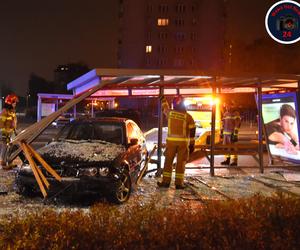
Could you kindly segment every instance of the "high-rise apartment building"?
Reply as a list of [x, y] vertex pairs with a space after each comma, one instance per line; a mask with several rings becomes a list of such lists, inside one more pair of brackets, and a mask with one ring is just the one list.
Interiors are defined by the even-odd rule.
[[225, 26], [225, 17], [224, 0], [119, 0], [119, 19], [118, 62], [119, 67], [128, 68], [175, 68], [188, 69], [217, 70], [223, 67], [223, 59], [225, 39], [224, 40]]

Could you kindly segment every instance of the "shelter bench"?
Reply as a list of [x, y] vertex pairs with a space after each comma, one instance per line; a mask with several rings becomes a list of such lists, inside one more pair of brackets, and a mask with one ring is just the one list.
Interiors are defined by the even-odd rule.
[[[242, 144], [237, 143], [233, 144], [225, 144], [227, 145], [219, 144], [215, 144], [213, 154], [216, 155], [224, 155], [228, 154], [233, 155], [249, 155], [253, 157], [258, 164], [259, 164], [258, 151], [258, 143], [254, 143]], [[211, 146], [209, 145], [196, 145], [195, 147], [195, 151], [199, 151], [203, 153], [206, 158], [210, 161], [211, 150]]]

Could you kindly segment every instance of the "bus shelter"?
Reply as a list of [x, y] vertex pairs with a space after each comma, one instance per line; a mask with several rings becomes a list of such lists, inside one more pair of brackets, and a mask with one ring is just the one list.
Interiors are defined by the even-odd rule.
[[[296, 92], [299, 89], [300, 75], [282, 74], [263, 75], [247, 74], [238, 76], [234, 75], [225, 75], [208, 72], [203, 72], [195, 70], [164, 70], [142, 69], [94, 69], [71, 82], [67, 86], [68, 90], [72, 90], [74, 98], [105, 81], [107, 84], [90, 96], [94, 98], [98, 97], [105, 98], [120, 96], [145, 96], [158, 97], [162, 95], [171, 95], [195, 96], [206, 93], [211, 93], [213, 98], [232, 89], [236, 92], [255, 92], [258, 111], [258, 142], [255, 150], [258, 156], [258, 165], [262, 174], [264, 170], [263, 161], [263, 131], [262, 108], [262, 92], [269, 91], [285, 92], [292, 91]], [[209, 145], [205, 148], [209, 155], [210, 168], [210, 172], [213, 177], [214, 174], [214, 155], [217, 154], [218, 150], [215, 144], [215, 132], [216, 110], [213, 104], [211, 115], [211, 133], [212, 137]], [[163, 119], [160, 104], [159, 102], [158, 122], [158, 149], [157, 153], [158, 157], [158, 169], [161, 169], [162, 145], [162, 129]]]
[[[73, 99], [74, 96], [70, 94], [62, 94], [42, 93], [38, 93], [37, 114], [37, 121], [40, 121], [42, 118], [47, 116], [56, 111], [67, 102], [72, 99]], [[115, 102], [114, 103], [115, 99], [114, 97], [104, 97], [100, 98], [86, 98], [91, 104], [91, 112], [93, 117], [94, 109], [94, 102], [95, 100], [99, 100], [102, 102], [106, 102], [107, 104], [106, 106], [111, 109], [114, 108]], [[76, 105], [74, 105], [71, 114], [73, 118], [76, 118], [77, 112]]]

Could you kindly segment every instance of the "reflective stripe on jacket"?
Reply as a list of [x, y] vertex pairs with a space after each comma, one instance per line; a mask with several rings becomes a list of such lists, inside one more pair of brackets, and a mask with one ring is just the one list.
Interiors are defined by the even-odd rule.
[[0, 126], [2, 134], [12, 134], [15, 129], [16, 129], [17, 123], [17, 119], [15, 111], [10, 110], [6, 109], [3, 109], [0, 115]]
[[194, 140], [194, 137], [190, 138], [190, 130], [195, 129], [195, 123], [191, 115], [186, 112], [182, 112], [173, 110], [170, 110], [168, 103], [164, 98], [163, 100], [162, 105], [164, 113], [167, 115], [168, 121], [168, 133], [167, 140], [170, 141], [180, 141], [189, 143], [189, 142]]
[[234, 133], [235, 130], [238, 130], [241, 124], [241, 119], [240, 115], [238, 111], [226, 111], [224, 114], [222, 121], [223, 121], [223, 135], [230, 134]]

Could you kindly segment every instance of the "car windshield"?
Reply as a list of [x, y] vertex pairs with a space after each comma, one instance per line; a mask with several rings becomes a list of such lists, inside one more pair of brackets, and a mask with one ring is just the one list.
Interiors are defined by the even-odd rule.
[[118, 144], [124, 144], [124, 137], [122, 125], [117, 123], [76, 123], [65, 126], [59, 134], [56, 140], [99, 140], [113, 143]]

